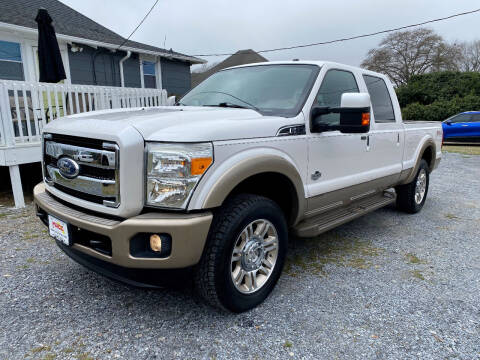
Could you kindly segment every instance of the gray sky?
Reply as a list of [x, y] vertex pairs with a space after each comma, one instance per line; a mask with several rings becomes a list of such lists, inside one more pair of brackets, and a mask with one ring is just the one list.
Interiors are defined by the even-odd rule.
[[[148, 18], [131, 39], [163, 48], [166, 35], [165, 48], [191, 55], [220, 52], [234, 52], [238, 50], [251, 48], [257, 50], [324, 41], [416, 23], [431, 19], [480, 8], [480, 0], [337, 0], [333, 1], [317, 0], [246, 0], [236, 1], [214, 0], [160, 0]], [[151, 6], [155, 0], [60, 0], [101, 24], [125, 37], [129, 35]], [[289, 60], [295, 58], [314, 60], [331, 60], [358, 66], [368, 50], [378, 44], [383, 36], [379, 36], [322, 46], [263, 54], [268, 60]], [[480, 38], [480, 12], [429, 25], [448, 41], [467, 41]], [[224, 58], [207, 57], [207, 61], [219, 61]]]

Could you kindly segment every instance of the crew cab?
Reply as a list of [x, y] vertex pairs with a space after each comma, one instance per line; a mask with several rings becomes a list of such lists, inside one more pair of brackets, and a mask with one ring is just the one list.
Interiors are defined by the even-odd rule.
[[38, 215], [64, 252], [78, 262], [104, 275], [135, 285], [151, 285], [162, 269], [191, 268], [198, 294], [212, 305], [235, 312], [245, 311], [261, 303], [275, 287], [285, 261], [289, 236], [312, 237], [384, 206], [395, 203], [399, 209], [411, 213], [419, 212], [426, 201], [430, 173], [438, 166], [441, 156], [442, 128], [440, 123], [416, 122], [404, 123], [394, 89], [387, 77], [381, 74], [337, 63], [314, 61], [290, 61], [252, 64], [223, 70], [209, 77], [172, 106], [101, 111], [68, 116], [52, 122], [43, 129], [43, 160], [44, 182], [35, 187], [34, 192]]

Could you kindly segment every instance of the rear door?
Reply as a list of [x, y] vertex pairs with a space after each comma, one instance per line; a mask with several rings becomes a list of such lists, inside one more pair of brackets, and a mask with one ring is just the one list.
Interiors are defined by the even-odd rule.
[[388, 86], [386, 81], [381, 77], [369, 74], [363, 74], [363, 78], [368, 92], [370, 96], [372, 105], [371, 110], [370, 151], [369, 155], [375, 162], [374, 173], [374, 177], [378, 182], [379, 186], [389, 186], [397, 181], [402, 169], [404, 134], [403, 126], [400, 114], [395, 114], [395, 109], [393, 101], [397, 99], [392, 86]]

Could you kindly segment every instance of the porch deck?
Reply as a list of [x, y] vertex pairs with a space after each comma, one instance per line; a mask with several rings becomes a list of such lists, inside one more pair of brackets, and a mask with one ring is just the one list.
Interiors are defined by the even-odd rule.
[[37, 83], [1, 80], [0, 85], [0, 166], [9, 166], [12, 189], [16, 208], [25, 206], [19, 169], [19, 165], [41, 161], [41, 136], [43, 128], [50, 121], [68, 115], [97, 110], [123, 108], [160, 106], [168, 104], [167, 91], [158, 89], [128, 88], [76, 85]]

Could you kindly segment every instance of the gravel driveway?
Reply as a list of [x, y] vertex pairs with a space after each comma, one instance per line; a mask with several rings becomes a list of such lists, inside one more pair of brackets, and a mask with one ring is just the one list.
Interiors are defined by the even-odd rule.
[[252, 311], [238, 315], [220, 313], [202, 304], [192, 296], [189, 285], [179, 289], [146, 290], [133, 288], [113, 282], [87, 270], [73, 262], [58, 249], [42, 224], [36, 219], [31, 205], [22, 211], [0, 206], [0, 359], [121, 359], [190, 358], [218, 359], [231, 358], [254, 359], [343, 359], [348, 358], [443, 359], [447, 358], [480, 359], [480, 157], [446, 153], [439, 169], [432, 175], [429, 197], [423, 211], [415, 216], [398, 213], [393, 207], [382, 209], [313, 239], [291, 239], [287, 266], [275, 290], [265, 303]]

